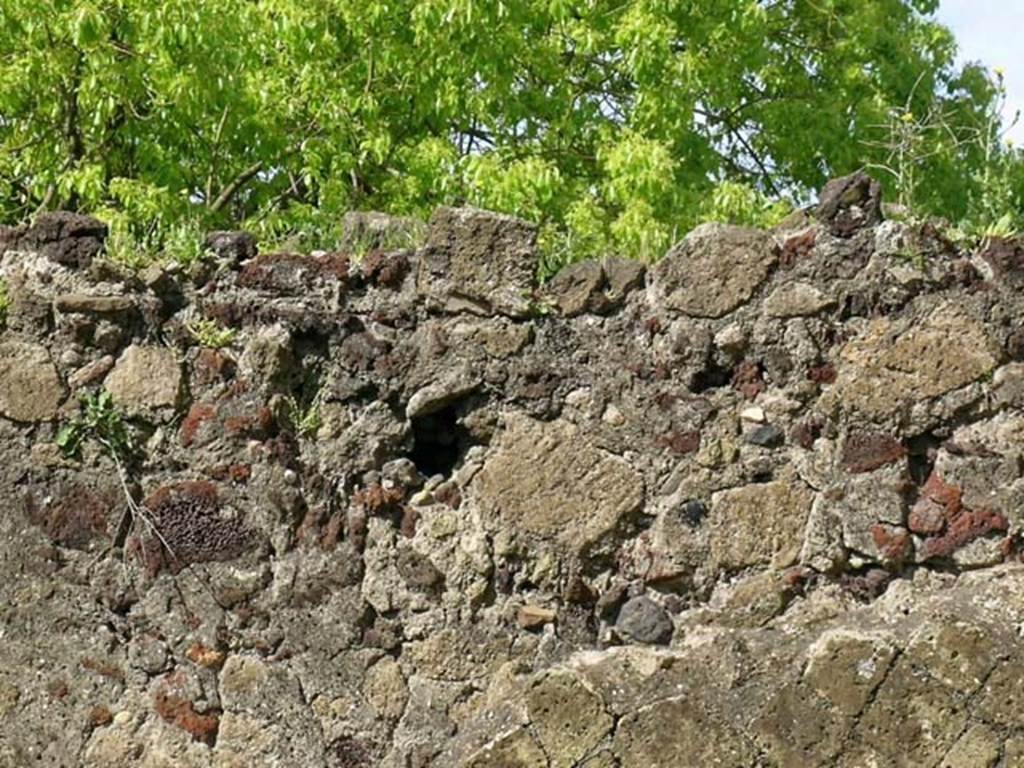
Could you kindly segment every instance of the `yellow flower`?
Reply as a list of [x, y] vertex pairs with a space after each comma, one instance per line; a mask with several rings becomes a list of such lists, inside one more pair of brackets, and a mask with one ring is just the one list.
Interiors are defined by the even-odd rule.
[[1005, 67], [998, 66], [993, 68], [993, 72], [999, 79], [1003, 79], [1005, 75]]

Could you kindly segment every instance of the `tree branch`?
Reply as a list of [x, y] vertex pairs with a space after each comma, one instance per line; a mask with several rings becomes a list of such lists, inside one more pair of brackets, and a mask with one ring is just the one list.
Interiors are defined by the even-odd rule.
[[209, 207], [212, 212], [217, 213], [227, 206], [238, 192], [262, 170], [264, 166], [263, 161], [258, 161], [245, 169], [223, 188], [218, 196]]

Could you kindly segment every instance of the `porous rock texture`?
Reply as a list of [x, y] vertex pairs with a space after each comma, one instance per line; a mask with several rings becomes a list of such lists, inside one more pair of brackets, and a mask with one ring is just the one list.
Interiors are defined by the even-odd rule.
[[[648, 768], [688, 766], [1023, 766], [1024, 757], [1024, 568], [1018, 563], [1024, 508], [1024, 244], [990, 240], [971, 252], [957, 251], [934, 225], [882, 222], [877, 184], [858, 176], [829, 185], [818, 209], [767, 232], [722, 225], [702, 225], [650, 269], [613, 259], [574, 265], [544, 288], [532, 283], [536, 233], [525, 222], [468, 208], [436, 212], [425, 248], [367, 253], [257, 254], [251, 237], [223, 231], [211, 236], [212, 260], [199, 268], [124, 274], [94, 254], [102, 226], [68, 216], [8, 234], [0, 269], [12, 297], [0, 350], [0, 766], [74, 766]], [[54, 440], [80, 410], [81, 394], [110, 390], [137, 445], [116, 462], [89, 436], [77, 458], [64, 457]], [[237, 330], [224, 349], [201, 347], [199, 319]]]

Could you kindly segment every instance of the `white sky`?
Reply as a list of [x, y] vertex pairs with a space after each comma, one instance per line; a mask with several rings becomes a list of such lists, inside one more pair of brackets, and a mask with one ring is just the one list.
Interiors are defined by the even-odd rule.
[[[1024, 41], [1019, 37], [1024, 29], [1024, 0], [941, 0], [937, 18], [953, 30], [959, 45], [961, 61], [978, 61], [989, 67], [1001, 67], [1005, 69], [1005, 80], [1008, 92], [1008, 100], [1004, 118], [1008, 124], [1018, 109], [1024, 110]], [[1019, 145], [1024, 143], [1024, 113], [1022, 118], [1008, 135]]]

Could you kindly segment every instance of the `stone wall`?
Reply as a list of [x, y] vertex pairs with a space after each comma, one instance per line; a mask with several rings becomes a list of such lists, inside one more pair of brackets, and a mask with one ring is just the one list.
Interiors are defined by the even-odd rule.
[[[31, 228], [0, 230], [0, 271], [11, 295], [0, 347], [0, 766], [76, 766], [649, 768], [687, 766], [1024, 766], [1024, 570], [1019, 566], [1024, 499], [1024, 243], [997, 239], [960, 253], [934, 225], [882, 221], [877, 185], [858, 176], [829, 184], [819, 208], [768, 232], [721, 225], [700, 226], [651, 267], [618, 259], [575, 263], [542, 289], [533, 283], [537, 232], [523, 221], [471, 209], [439, 209], [417, 251], [261, 255], [243, 233], [213, 233], [201, 265], [126, 274], [102, 260], [103, 226], [86, 217], [51, 213]], [[381, 232], [410, 222], [353, 216], [349, 225]]]

